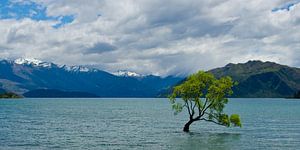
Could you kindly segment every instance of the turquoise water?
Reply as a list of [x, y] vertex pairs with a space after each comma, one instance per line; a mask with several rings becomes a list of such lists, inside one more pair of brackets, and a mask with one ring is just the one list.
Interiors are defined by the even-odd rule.
[[182, 128], [187, 119], [186, 113], [182, 113], [175, 116], [167, 99], [26, 99], [22, 100], [0, 100], [0, 149], [10, 150], [11, 149], [186, 149], [216, 149], [220, 150], [225, 149], [300, 149], [300, 101], [283, 99], [231, 99], [226, 110], [229, 113], [239, 113], [243, 122], [243, 128], [227, 128], [204, 122], [197, 122], [191, 126], [191, 133], [183, 133]]

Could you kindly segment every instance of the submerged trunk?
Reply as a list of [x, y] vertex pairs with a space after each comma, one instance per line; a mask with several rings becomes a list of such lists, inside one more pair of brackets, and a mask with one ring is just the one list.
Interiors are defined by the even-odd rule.
[[189, 129], [190, 125], [195, 121], [193, 120], [189, 120], [185, 125], [183, 129], [184, 132], [189, 132]]

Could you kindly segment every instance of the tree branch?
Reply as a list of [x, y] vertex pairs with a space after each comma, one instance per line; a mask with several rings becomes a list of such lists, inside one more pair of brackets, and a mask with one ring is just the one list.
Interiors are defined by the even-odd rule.
[[[198, 113], [199, 115], [198, 116], [200, 116], [201, 112], [200, 104], [199, 104], [199, 107], [198, 107]], [[200, 102], [199, 102], [200, 103]]]
[[213, 102], [213, 101], [205, 108], [204, 106], [204, 110], [202, 112], [201, 116], [203, 116], [208, 108], [212, 106]]
[[192, 116], [189, 106], [188, 101], [185, 101], [185, 106], [187, 107], [189, 115], [190, 115], [190, 118], [192, 118]]
[[202, 120], [214, 123], [219, 125], [226, 126], [226, 125], [220, 123], [213, 120], [208, 119], [204, 118], [202, 118], [198, 120]]
[[[202, 111], [203, 111], [204, 111], [208, 101], [206, 97], [205, 100], [205, 101]], [[201, 112], [199, 115], [199, 116], [203, 116], [203, 112]]]
[[193, 109], [194, 111], [196, 104], [196, 100], [194, 103]]
[[203, 108], [203, 110], [206, 106], [207, 102], [207, 98], [205, 98], [205, 102]]
[[212, 114], [208, 114], [210, 113], [205, 112], [205, 114], [210, 115], [215, 119], [218, 120], [218, 117], [217, 117]]
[[195, 112], [193, 108], [193, 105], [192, 100], [190, 100], [188, 101], [191, 112], [191, 116], [193, 117]]

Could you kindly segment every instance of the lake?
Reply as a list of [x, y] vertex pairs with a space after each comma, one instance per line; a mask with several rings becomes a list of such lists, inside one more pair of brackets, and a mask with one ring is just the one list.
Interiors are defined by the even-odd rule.
[[185, 133], [181, 130], [188, 118], [186, 111], [178, 115], [174, 115], [170, 105], [167, 99], [137, 99], [34, 99], [12, 100], [0, 100], [0, 149], [107, 149], [208, 149], [229, 150], [234, 149], [238, 150], [243, 149], [299, 149], [300, 145], [300, 101], [289, 99], [230, 99], [225, 111], [229, 113], [236, 113], [240, 114], [243, 124], [243, 128], [228, 128], [205, 122], [196, 122], [190, 127], [191, 133]]

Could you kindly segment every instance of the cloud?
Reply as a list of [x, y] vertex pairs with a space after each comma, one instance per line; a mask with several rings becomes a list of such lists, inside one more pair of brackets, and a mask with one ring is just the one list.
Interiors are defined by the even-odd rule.
[[74, 16], [73, 15], [69, 15], [63, 16], [65, 15], [59, 15], [55, 16], [47, 15], [46, 10], [47, 10], [46, 6], [40, 5], [42, 4], [35, 3], [29, 0], [11, 0], [9, 1], [5, 0], [1, 2], [0, 9], [0, 19], [13, 19], [20, 20], [25, 18], [29, 18], [33, 20], [40, 21], [44, 21], [48, 20], [57, 21], [57, 23], [53, 25], [54, 28], [58, 28], [66, 24], [70, 23], [74, 20]]
[[115, 50], [118, 48], [108, 43], [102, 42], [98, 42], [100, 43], [96, 43], [91, 47], [86, 50], [86, 53], [102, 53]]
[[279, 7], [277, 7], [271, 10], [274, 12], [282, 10], [290, 11], [290, 9], [291, 9], [296, 5], [299, 3], [300, 3], [300, 1], [298, 0], [293, 0], [295, 1], [291, 1], [284, 4]]
[[[169, 75], [186, 75], [201, 69], [207, 70], [215, 67], [219, 67], [231, 62], [245, 62], [251, 59], [260, 59], [266, 61], [272, 61], [293, 66], [300, 67], [300, 41], [300, 7], [297, 1], [277, 0], [259, 0], [253, 1], [219, 0], [206, 1], [190, 0], [185, 1], [179, 0], [166, 1], [156, 0], [117, 0], [113, 1], [107, 0], [90, 0], [86, 2], [79, 0], [70, 1], [66, 0], [34, 0], [30, 1], [18, 0], [17, 4], [19, 8], [26, 8], [24, 12], [19, 12], [12, 9], [6, 13], [1, 13], [0, 22], [0, 48], [0, 57], [6, 58], [27, 57], [32, 57], [63, 64], [74, 65], [91, 65], [108, 71], [125, 70], [131, 70], [146, 74]], [[0, 5], [4, 8], [10, 7], [6, 4]]]

